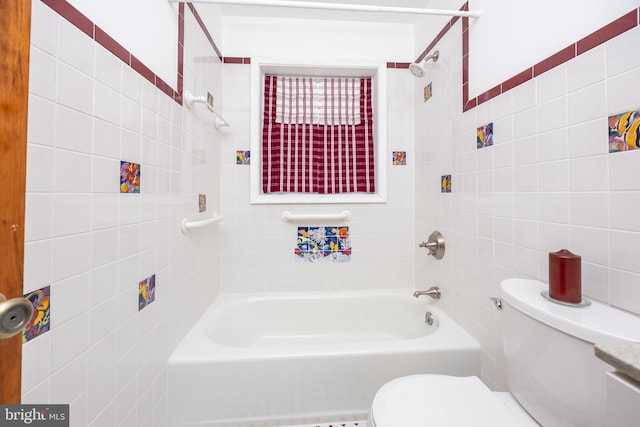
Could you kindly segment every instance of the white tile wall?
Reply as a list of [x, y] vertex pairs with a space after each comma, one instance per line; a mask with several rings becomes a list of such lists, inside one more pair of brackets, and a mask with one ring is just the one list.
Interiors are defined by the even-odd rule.
[[[388, 74], [388, 152], [386, 158], [377, 160], [388, 164], [388, 204], [316, 205], [250, 205], [249, 200], [249, 166], [236, 165], [236, 150], [250, 150], [248, 126], [233, 126], [226, 130], [221, 162], [223, 214], [228, 220], [222, 234], [222, 262], [221, 281], [224, 292], [355, 289], [362, 288], [409, 287], [414, 286], [413, 256], [414, 248], [417, 244], [412, 235], [414, 224], [414, 207], [413, 196], [414, 180], [412, 164], [416, 161], [413, 149], [413, 128], [406, 123], [413, 123], [411, 111], [413, 78], [407, 71], [389, 69]], [[331, 223], [299, 224], [282, 223], [280, 216], [286, 210], [297, 213], [338, 212], [350, 209], [353, 218], [344, 225], [349, 226], [353, 253], [350, 261], [339, 265], [330, 263], [314, 264], [297, 263], [294, 253], [298, 225], [335, 225]], [[225, 69], [223, 97], [225, 118], [231, 122], [248, 124], [250, 119], [250, 67], [246, 65], [228, 65]], [[407, 166], [391, 166], [392, 151], [408, 151]]]
[[[416, 232], [413, 238], [418, 239], [426, 232], [441, 230], [447, 242], [447, 255], [439, 262], [416, 253], [416, 281], [438, 284], [445, 292], [442, 302], [447, 310], [480, 340], [483, 347], [482, 378], [491, 387], [505, 389], [503, 358], [500, 354], [499, 313], [488, 304], [487, 297], [499, 295], [499, 284], [502, 279], [515, 276], [547, 280], [548, 252], [566, 248], [582, 257], [583, 294], [640, 316], [640, 271], [634, 255], [640, 242], [640, 227], [633, 215], [640, 205], [640, 181], [638, 177], [639, 151], [608, 154], [607, 116], [639, 108], [640, 98], [637, 91], [630, 89], [640, 76], [640, 60], [625, 53], [640, 45], [640, 29], [636, 28], [466, 113], [460, 111], [459, 104], [435, 96], [427, 103], [416, 100], [416, 141], [416, 155], [424, 160], [416, 172]], [[461, 66], [459, 23], [437, 45], [441, 52], [448, 52], [449, 63], [438, 63], [441, 73], [433, 76], [433, 93], [451, 93], [452, 100], [461, 98], [460, 80], [440, 78], [448, 74], [454, 75]], [[495, 146], [475, 150], [475, 127], [494, 121]], [[438, 185], [439, 175], [452, 173], [453, 194], [440, 194]], [[476, 192], [466, 184], [469, 177], [477, 173], [478, 186]], [[441, 121], [441, 109], [448, 109], [451, 120]], [[420, 92], [425, 81], [418, 80], [413, 90]], [[477, 229], [468, 226], [469, 217], [478, 223]], [[462, 196], [472, 199], [469, 203], [459, 203]]]
[[[42, 3], [34, 0], [33, 11], [28, 137], [24, 292], [51, 285], [51, 330], [23, 345], [23, 402], [28, 403], [71, 403], [72, 426], [166, 425], [166, 363], [173, 348], [204, 307], [219, 293], [219, 229], [211, 228], [191, 237], [182, 235], [179, 224], [183, 217], [200, 218], [220, 209], [218, 165], [222, 136], [202, 121], [212, 119], [183, 108]], [[186, 59], [184, 74], [185, 88], [219, 90], [222, 80], [221, 63], [200, 65]], [[184, 14], [190, 37], [185, 39], [185, 52], [189, 58], [214, 55], [213, 50], [188, 9]], [[141, 194], [119, 194], [120, 159], [141, 163]], [[138, 312], [138, 282], [156, 273], [156, 301]], [[208, 213], [198, 215], [198, 193], [207, 194]], [[180, 322], [169, 321], [179, 315]]]
[[[239, 65], [222, 66], [194, 60], [215, 55], [186, 9], [184, 87], [194, 92], [211, 91], [232, 127], [225, 130], [224, 140], [198, 111], [184, 109], [39, 1], [33, 3], [25, 263], [25, 292], [51, 284], [52, 331], [24, 345], [23, 401], [73, 403], [73, 426], [166, 425], [166, 359], [197, 313], [222, 289], [229, 292], [364, 288], [439, 284], [444, 292], [443, 306], [483, 343], [483, 380], [493, 388], [504, 388], [504, 362], [500, 353], [500, 317], [487, 300], [498, 292], [499, 281], [512, 275], [546, 279], [546, 253], [566, 247], [583, 256], [583, 289], [587, 295], [640, 315], [640, 272], [632, 256], [640, 243], [640, 227], [632, 214], [640, 201], [640, 186], [637, 179], [638, 152], [607, 154], [606, 115], [640, 107], [637, 91], [628, 90], [640, 79], [640, 58], [627, 54], [638, 47], [640, 32], [637, 28], [468, 112], [461, 114], [461, 44], [455, 28], [440, 43], [448, 58], [433, 68], [434, 97], [425, 104], [422, 99], [423, 80], [417, 80], [405, 70], [388, 70], [389, 153], [383, 161], [390, 163], [391, 151], [408, 151], [408, 166], [389, 166], [389, 203], [383, 205], [331, 206], [253, 206], [248, 203], [249, 167], [235, 165], [235, 150], [249, 150], [250, 66]], [[353, 255], [350, 264], [307, 265], [294, 263], [296, 226], [279, 221], [282, 210], [318, 210], [329, 211], [350, 209]], [[183, 215], [197, 217], [197, 193], [206, 193], [209, 210], [222, 212], [226, 219], [220, 229], [205, 230], [206, 238], [181, 235], [178, 227]], [[120, 160], [142, 163], [142, 195], [119, 195], [117, 177]], [[447, 238], [447, 256], [438, 262], [415, 246], [436, 228]], [[156, 273], [157, 301], [137, 312], [137, 282]], [[493, 121], [496, 145], [476, 151], [475, 128]], [[440, 194], [440, 175], [453, 174], [453, 194]]]

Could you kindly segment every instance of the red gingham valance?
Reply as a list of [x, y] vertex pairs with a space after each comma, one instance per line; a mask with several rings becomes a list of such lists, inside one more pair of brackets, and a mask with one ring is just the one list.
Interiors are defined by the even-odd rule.
[[[371, 78], [359, 78], [357, 84], [345, 84], [346, 78], [288, 77], [265, 75], [264, 108], [262, 142], [262, 190], [264, 194], [283, 193], [375, 193], [375, 165], [371, 89]], [[359, 103], [345, 102], [354, 96], [359, 97]], [[288, 105], [276, 107], [277, 103]], [[284, 113], [289, 117], [281, 117]]]

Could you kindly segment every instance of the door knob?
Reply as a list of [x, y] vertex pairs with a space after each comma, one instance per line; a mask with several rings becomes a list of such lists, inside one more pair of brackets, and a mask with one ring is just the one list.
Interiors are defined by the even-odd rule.
[[33, 315], [34, 309], [32, 303], [25, 298], [20, 297], [7, 300], [5, 296], [0, 293], [0, 339], [9, 338], [20, 332], [28, 323]]

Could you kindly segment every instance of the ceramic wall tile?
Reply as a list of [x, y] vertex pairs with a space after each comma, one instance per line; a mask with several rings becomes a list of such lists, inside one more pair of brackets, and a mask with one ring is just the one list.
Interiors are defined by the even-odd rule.
[[42, 288], [24, 295], [24, 297], [30, 301], [34, 308], [34, 314], [25, 328], [23, 332], [23, 344], [47, 332], [50, 330], [51, 312], [50, 286], [46, 286]]
[[156, 289], [156, 278], [155, 274], [138, 283], [138, 310], [141, 310], [150, 304], [155, 301]]
[[141, 168], [139, 164], [124, 161], [120, 161], [120, 193], [140, 193], [140, 182]]
[[324, 262], [346, 262], [350, 260], [352, 251], [349, 231], [349, 227], [324, 226], [318, 227], [298, 227], [297, 232], [297, 240], [295, 252], [297, 259], [309, 262], [323, 261]]
[[640, 148], [640, 110], [633, 110], [613, 115], [608, 117], [609, 137], [609, 153], [632, 150]]
[[248, 150], [240, 150], [236, 151], [236, 164], [241, 165], [249, 165], [250, 163], [250, 151]]
[[392, 156], [392, 164], [397, 166], [398, 165], [406, 165], [407, 163], [407, 156], [406, 151], [393, 151]]
[[477, 128], [477, 134], [476, 143], [478, 149], [485, 147], [492, 146], [493, 144], [493, 123], [488, 124]]

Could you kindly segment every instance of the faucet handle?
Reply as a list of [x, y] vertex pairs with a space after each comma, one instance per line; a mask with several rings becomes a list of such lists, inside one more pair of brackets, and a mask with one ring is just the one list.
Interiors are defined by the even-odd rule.
[[441, 259], [444, 255], [445, 249], [445, 244], [443, 236], [438, 231], [434, 231], [428, 238], [428, 240], [418, 244], [419, 247], [428, 249], [430, 255], [437, 259]]

